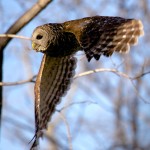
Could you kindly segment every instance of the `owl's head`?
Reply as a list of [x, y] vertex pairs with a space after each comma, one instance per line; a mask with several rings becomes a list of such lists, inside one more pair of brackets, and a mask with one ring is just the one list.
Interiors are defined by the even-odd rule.
[[38, 26], [33, 32], [31, 40], [32, 38], [32, 48], [38, 52], [42, 52], [45, 53], [48, 49], [53, 42], [54, 44], [55, 38], [56, 40], [55, 34], [51, 25], [47, 24], [40, 26]]

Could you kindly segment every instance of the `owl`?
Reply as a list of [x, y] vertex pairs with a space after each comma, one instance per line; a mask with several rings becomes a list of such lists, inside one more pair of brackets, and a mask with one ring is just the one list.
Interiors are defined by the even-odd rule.
[[40, 52], [44, 54], [36, 81], [34, 90], [35, 94], [35, 132], [34, 141], [31, 150], [36, 149], [38, 144], [38, 140], [42, 135], [42, 130], [47, 128], [47, 125], [51, 117], [55, 110], [56, 106], [60, 101], [62, 96], [66, 93], [70, 85], [72, 80], [75, 73], [76, 63], [75, 53], [79, 51], [84, 51], [89, 63], [92, 58], [99, 60], [101, 55], [107, 56], [111, 56], [114, 52], [125, 53], [129, 51], [131, 45], [135, 45], [138, 41], [138, 37], [144, 34], [142, 22], [140, 20], [130, 19], [126, 19], [119, 17], [97, 16], [93, 17], [88, 17], [76, 20], [73, 20], [62, 23], [51, 23], [45, 24], [36, 28], [33, 32], [32, 37], [32, 47], [35, 51]]

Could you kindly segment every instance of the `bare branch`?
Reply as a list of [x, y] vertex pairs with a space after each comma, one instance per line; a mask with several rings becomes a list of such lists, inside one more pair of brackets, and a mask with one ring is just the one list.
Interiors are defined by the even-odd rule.
[[120, 76], [122, 76], [126, 78], [128, 78], [130, 77], [126, 74], [122, 72], [119, 72], [119, 71], [115, 69], [105, 68], [100, 68], [98, 69], [92, 70], [78, 74], [79, 75], [75, 75], [74, 79], [84, 76], [89, 75], [94, 73], [103, 72], [111, 72], [116, 74]]
[[145, 75], [150, 74], [150, 71], [142, 73], [134, 77], [130, 77], [130, 76], [122, 72], [119, 72], [119, 71], [115, 69], [111, 69], [107, 68], [106, 69], [102, 68], [98, 69], [92, 70], [85, 72], [81, 73], [75, 76], [74, 79], [84, 76], [94, 73], [103, 72], [111, 72], [119, 76], [121, 76], [125, 78], [130, 80], [132, 85], [133, 85], [135, 91], [139, 98], [143, 100], [145, 103], [150, 104], [150, 102], [149, 101], [144, 99], [139, 93], [136, 88], [136, 87], [133, 82], [133, 80], [136, 80], [140, 78], [140, 77], [144, 77]]
[[119, 76], [121, 76], [128, 79], [133, 80], [135, 80], [148, 74], [150, 74], [150, 71], [146, 72], [145, 72], [134, 77], [130, 77], [130, 76], [124, 73], [119, 71], [116, 69], [105, 68], [102, 68], [98, 69], [92, 70], [85, 72], [84, 72], [74, 76], [74, 79], [84, 76], [89, 75], [94, 73], [105, 72], [111, 72]]
[[31, 38], [19, 35], [11, 34], [0, 34], [0, 37], [4, 37], [13, 38], [17, 38], [27, 40], [31, 40]]
[[68, 108], [74, 105], [83, 104], [91, 104], [100, 105], [98, 103], [94, 101], [87, 100], [85, 101], [73, 102], [65, 106], [58, 110], [57, 111], [59, 112], [63, 111], [63, 110]]
[[72, 144], [72, 139], [69, 125], [66, 119], [60, 111], [57, 111], [60, 115], [66, 126], [67, 132], [68, 141], [69, 145], [69, 150], [72, 150], [73, 149]]
[[144, 103], [150, 104], [150, 101], [144, 99], [139, 93], [136, 87], [133, 82], [133, 80], [130, 80], [132, 85], [133, 85], [135, 92], [140, 99], [142, 99]]
[[139, 79], [140, 78], [148, 74], [150, 74], [150, 71], [146, 71], [148, 72], [145, 72], [136, 76], [131, 78], [133, 80]]
[[29, 79], [15, 82], [0, 82], [0, 86], [14, 86], [24, 84], [31, 82], [35, 83], [33, 82], [35, 82], [36, 75], [33, 76], [29, 78]]
[[[145, 76], [146, 75], [150, 74], [150, 71], [145, 72], [141, 74], [134, 76], [136, 77], [131, 77], [128, 75], [122, 72], [119, 72], [119, 71], [115, 69], [105, 68], [101, 68], [99, 69], [92, 70], [85, 72], [81, 73], [74, 76], [74, 79], [76, 79], [80, 77], [89, 75], [94, 73], [105, 72], [111, 72], [119, 76], [121, 76], [128, 79], [133, 80], [137, 80], [137, 79]], [[37, 75], [35, 75], [33, 76], [28, 79], [20, 81], [12, 82], [0, 82], [0, 86], [12, 86], [24, 84], [30, 82], [35, 82], [35, 79]]]
[[[115, 69], [105, 68], [101, 68], [99, 69], [92, 70], [85, 72], [84, 72], [74, 76], [74, 79], [84, 76], [89, 75], [94, 73], [103, 72], [111, 72], [119, 76], [119, 77], [123, 77], [131, 81], [131, 83], [133, 86], [135, 91], [139, 98], [143, 100], [144, 102], [149, 104], [150, 102], [144, 99], [138, 92], [135, 85], [134, 86], [133, 80], [136, 80], [140, 78], [140, 77], [144, 77], [145, 75], [150, 74], [150, 71], [145, 72], [135, 76], [136, 77], [131, 77], [125, 73], [119, 71]], [[30, 79], [14, 82], [0, 82], [0, 86], [14, 86], [24, 84], [31, 82], [35, 83], [33, 82], [35, 82], [36, 75], [33, 76], [29, 78]]]

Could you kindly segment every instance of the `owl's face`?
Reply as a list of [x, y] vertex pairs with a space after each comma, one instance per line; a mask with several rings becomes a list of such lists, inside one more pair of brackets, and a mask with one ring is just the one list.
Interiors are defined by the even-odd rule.
[[33, 32], [32, 37], [32, 48], [38, 52], [41, 52], [45, 53], [48, 49], [50, 45], [54, 40], [55, 39], [55, 35], [51, 27], [52, 26], [46, 25], [42, 25], [44, 26], [40, 26], [36, 28]]

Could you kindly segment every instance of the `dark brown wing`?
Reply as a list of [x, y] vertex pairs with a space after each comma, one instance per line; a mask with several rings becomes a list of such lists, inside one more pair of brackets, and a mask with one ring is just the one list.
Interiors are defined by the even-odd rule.
[[36, 126], [35, 140], [32, 146], [32, 150], [37, 146], [39, 137], [43, 136], [41, 130], [46, 128], [47, 124], [55, 110], [56, 105], [60, 102], [61, 97], [64, 95], [68, 88], [74, 75], [75, 71], [76, 64], [76, 60], [77, 59], [72, 56], [60, 57], [51, 57], [45, 54], [43, 58], [39, 73], [36, 81], [35, 88], [35, 128]]
[[129, 51], [130, 45], [133, 45], [137, 43], [138, 37], [144, 33], [143, 30], [143, 26], [140, 20], [130, 19], [126, 19], [118, 17], [117, 17], [116, 17], [94, 16], [96, 17], [89, 17], [77, 20], [65, 22], [64, 24], [64, 28], [66, 32], [70, 32], [74, 33], [82, 49], [84, 50], [89, 61], [94, 57], [97, 61], [99, 59], [102, 54], [106, 56], [111, 56], [114, 51], [119, 52], [125, 52]]

